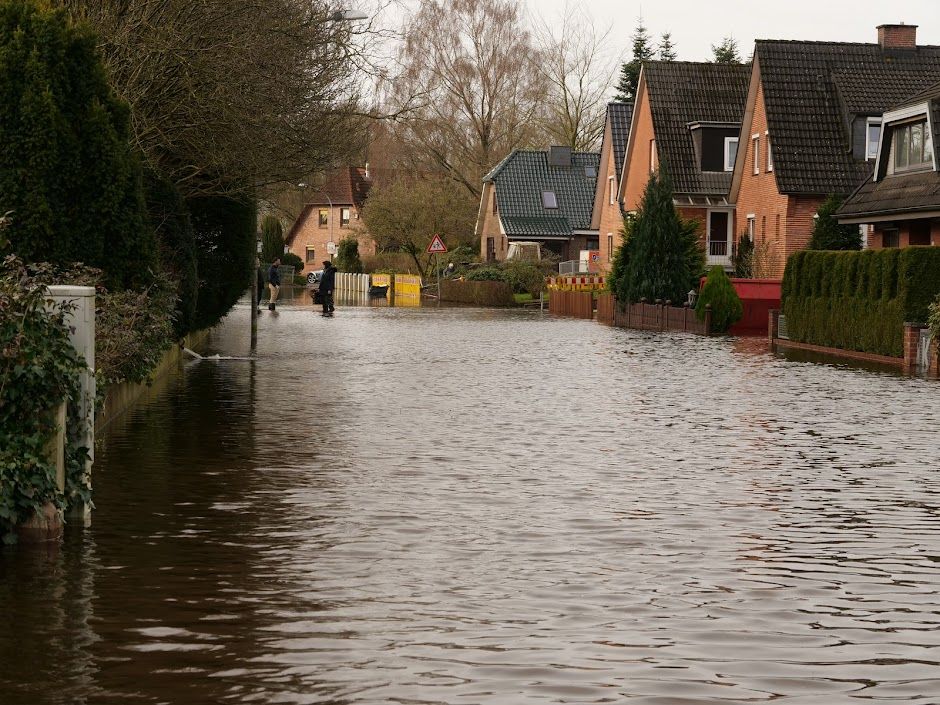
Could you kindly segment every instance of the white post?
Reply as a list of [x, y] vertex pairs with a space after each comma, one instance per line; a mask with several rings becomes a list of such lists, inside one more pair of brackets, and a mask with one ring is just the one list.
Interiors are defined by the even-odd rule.
[[[95, 436], [94, 432], [96, 388], [95, 365], [95, 287], [73, 286], [50, 286], [49, 291], [49, 301], [53, 304], [69, 303], [72, 307], [65, 315], [65, 324], [68, 328], [70, 342], [86, 364], [80, 375], [80, 396], [78, 401], [82, 427], [77, 435], [81, 444], [88, 448], [89, 458], [86, 462], [86, 473], [90, 477], [94, 454]], [[73, 507], [69, 514], [71, 518], [87, 521], [90, 517], [90, 507], [84, 505]]]

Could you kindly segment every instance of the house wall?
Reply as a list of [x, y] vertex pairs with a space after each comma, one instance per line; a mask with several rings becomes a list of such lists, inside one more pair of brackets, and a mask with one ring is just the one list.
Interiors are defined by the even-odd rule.
[[[599, 212], [599, 217], [597, 224], [599, 235], [599, 246], [600, 254], [599, 271], [606, 273], [610, 271], [615, 253], [622, 241], [622, 233], [623, 221], [618, 200], [619, 184], [616, 179], [616, 167], [610, 131], [610, 126], [608, 121], [604, 143], [606, 147], [602, 160], [606, 165], [606, 170], [602, 169], [599, 175], [596, 207]], [[614, 204], [610, 203], [610, 178], [614, 178]]]
[[[923, 224], [925, 220], [911, 220], [909, 221], [896, 221], [895, 224], [899, 232], [898, 243], [898, 247], [906, 247], [911, 246], [911, 225], [917, 223]], [[868, 234], [868, 249], [882, 249], [884, 246], [883, 237], [885, 228], [884, 224], [874, 224], [874, 230]], [[940, 246], [940, 219], [935, 219], [929, 222], [930, 228], [930, 245], [935, 246]]]
[[[508, 238], [502, 233], [498, 215], [498, 202], [496, 202], [496, 189], [494, 183], [485, 183], [481, 199], [482, 203], [481, 224], [479, 233], [480, 239], [480, 252], [481, 260], [486, 261], [487, 257], [487, 240], [491, 237], [495, 239], [495, 254], [497, 262], [505, 259], [508, 253]], [[497, 211], [494, 214], [494, 203]]]
[[676, 207], [681, 218], [688, 220], [695, 220], [699, 223], [697, 230], [699, 241], [703, 248], [707, 248], [707, 227], [708, 209], [700, 207]]
[[[360, 257], [373, 256], [376, 251], [375, 241], [369, 236], [356, 206], [334, 205], [332, 209], [328, 206], [314, 206], [297, 229], [288, 249], [305, 263], [304, 271], [307, 272], [322, 268], [320, 262], [331, 258], [327, 251], [327, 243], [331, 240], [338, 245], [341, 240], [351, 236], [358, 240]], [[350, 208], [350, 223], [346, 227], [340, 224], [340, 208]], [[328, 225], [320, 227], [319, 222], [319, 212], [321, 208], [330, 211]], [[307, 255], [307, 247], [313, 247], [312, 261]], [[329, 224], [332, 223], [332, 232]]]
[[[768, 277], [782, 277], [787, 257], [807, 245], [812, 228], [813, 218], [824, 198], [816, 196], [787, 196], [779, 192], [774, 171], [767, 171], [768, 126], [762, 85], [758, 85], [751, 124], [742, 126], [739, 148], [745, 155], [735, 214], [735, 242], [747, 229], [749, 215], [753, 215], [755, 246], [764, 263], [762, 275]], [[760, 135], [758, 147], [759, 173], [753, 174], [755, 134]]]
[[[625, 181], [623, 192], [624, 209], [629, 212], [637, 210], [641, 200], [650, 175], [651, 142], [654, 138], [654, 132], [651, 111], [645, 84], [644, 89], [639, 95], [634, 109], [635, 115], [634, 125], [630, 139], [630, 147], [628, 151], [628, 163], [624, 165], [623, 176]], [[606, 229], [601, 232], [606, 234]]]

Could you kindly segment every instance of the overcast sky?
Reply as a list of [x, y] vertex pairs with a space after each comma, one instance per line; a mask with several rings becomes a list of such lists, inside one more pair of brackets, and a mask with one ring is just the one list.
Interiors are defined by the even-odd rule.
[[[755, 38], [870, 42], [876, 41], [876, 25], [902, 23], [918, 25], [918, 44], [940, 44], [940, 0], [906, 0], [902, 2], [863, 0], [780, 0], [758, 4], [752, 0], [647, 0], [641, 3], [621, 0], [520, 0], [530, 14], [547, 19], [561, 17], [566, 4], [586, 11], [598, 27], [613, 26], [613, 36], [618, 51], [630, 53], [630, 39], [640, 14], [655, 40], [664, 32], [670, 32], [680, 60], [701, 61], [711, 58], [710, 46], [729, 34], [736, 39], [745, 60], [751, 53]], [[405, 4], [414, 5], [413, 0], [402, 0]]]

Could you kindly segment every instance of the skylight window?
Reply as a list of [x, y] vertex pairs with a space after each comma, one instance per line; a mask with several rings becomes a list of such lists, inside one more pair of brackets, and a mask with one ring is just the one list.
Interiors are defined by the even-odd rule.
[[555, 192], [546, 190], [542, 192], [542, 201], [544, 209], [557, 209], [558, 207], [557, 198]]
[[597, 169], [593, 166], [585, 166], [584, 169], [585, 176], [589, 178], [596, 178], [597, 174]]

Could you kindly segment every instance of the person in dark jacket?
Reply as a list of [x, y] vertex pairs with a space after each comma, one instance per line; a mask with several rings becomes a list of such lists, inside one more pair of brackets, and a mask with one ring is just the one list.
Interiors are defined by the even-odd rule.
[[275, 311], [276, 303], [278, 297], [281, 283], [279, 272], [279, 268], [281, 263], [280, 258], [276, 258], [269, 268], [268, 275], [268, 284], [270, 293], [268, 310]]
[[328, 316], [333, 314], [334, 310], [334, 297], [336, 268], [332, 265], [332, 261], [323, 261], [324, 268], [319, 287], [319, 292], [322, 305], [323, 314]]

